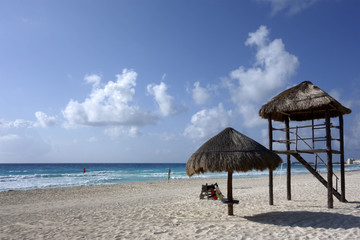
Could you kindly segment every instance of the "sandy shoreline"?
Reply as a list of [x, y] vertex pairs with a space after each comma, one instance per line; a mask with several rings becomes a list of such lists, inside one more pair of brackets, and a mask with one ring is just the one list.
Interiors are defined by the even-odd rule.
[[18, 191], [0, 192], [0, 239], [357, 239], [360, 235], [360, 172], [346, 172], [346, 197], [349, 203], [341, 203], [334, 197], [334, 209], [327, 209], [327, 189], [310, 174], [292, 176], [292, 201], [286, 200], [286, 180], [283, 175], [280, 185], [280, 176], [274, 177], [274, 206], [268, 206], [268, 178], [238, 178], [233, 180], [233, 197], [241, 203], [233, 206], [235, 216], [227, 217], [227, 206], [219, 201], [198, 200], [202, 184], [218, 182], [220, 189], [226, 195], [226, 179], [192, 179], [165, 181], [126, 183], [122, 184]]

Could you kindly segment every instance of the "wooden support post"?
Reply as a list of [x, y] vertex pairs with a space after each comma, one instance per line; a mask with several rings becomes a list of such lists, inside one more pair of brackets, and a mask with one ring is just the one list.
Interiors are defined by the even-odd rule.
[[271, 115], [270, 113], [268, 120], [268, 133], [269, 137], [268, 135], [269, 139], [269, 150], [272, 151], [273, 133], [272, 135], [272, 122]]
[[[312, 109], [312, 148], [314, 151], [315, 147], [315, 140], [314, 125], [314, 113]], [[317, 171], [318, 163], [318, 156], [319, 155], [315, 154], [315, 171]]]
[[[314, 177], [316, 177], [327, 189], [328, 185], [328, 184], [326, 180], [317, 172], [312, 168], [310, 164], [306, 161], [297, 153], [292, 153], [292, 156], [296, 158], [299, 162], [303, 164], [304, 167], [308, 169], [310, 173], [312, 173]], [[332, 193], [340, 202], [341, 200], [341, 194], [339, 193], [334, 189], [333, 189]]]
[[[315, 141], [314, 126], [314, 119], [312, 119], [312, 144], [312, 148], [315, 149]], [[313, 114], [313, 110], [312, 113], [312, 118], [314, 117]]]
[[343, 121], [343, 117], [341, 114], [339, 117], [340, 136], [340, 155], [341, 173], [341, 202], [346, 202], [345, 193], [345, 172], [344, 153], [344, 142]]
[[297, 152], [298, 148], [298, 126], [296, 126], [296, 138], [295, 149]]
[[[273, 205], [273, 172], [269, 167], [269, 204], [272, 205]], [[269, 150], [272, 151], [273, 134], [272, 133], [272, 121], [271, 114], [270, 114], [268, 119], [269, 131]]]
[[[287, 155], [287, 200], [291, 200], [291, 156], [288, 152]], [[290, 139], [289, 118], [287, 117], [285, 118], [286, 136], [286, 150], [289, 151], [290, 151]]]
[[328, 169], [327, 178], [328, 198], [328, 208], [333, 208], [333, 192], [332, 194], [333, 188], [333, 182], [332, 178], [333, 174], [332, 167], [332, 158], [331, 139], [331, 135], [330, 120], [330, 116], [329, 111], [330, 110], [326, 109], [325, 119], [326, 125], [326, 139], [327, 159], [327, 171]]
[[227, 189], [228, 187], [227, 192], [227, 197], [230, 203], [228, 203], [228, 214], [229, 216], [233, 215], [233, 202], [232, 204], [233, 199], [232, 192], [232, 177], [233, 171], [228, 171], [228, 176]]
[[273, 205], [274, 204], [273, 201], [273, 172], [270, 168], [269, 171], [269, 205]]

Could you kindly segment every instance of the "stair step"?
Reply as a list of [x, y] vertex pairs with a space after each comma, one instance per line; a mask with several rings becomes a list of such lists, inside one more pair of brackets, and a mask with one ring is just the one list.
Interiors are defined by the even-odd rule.
[[[327, 188], [327, 181], [317, 172], [312, 167], [306, 160], [302, 158], [300, 154], [296, 153], [292, 153], [290, 154], [294, 157], [307, 168], [310, 172], [311, 173]], [[341, 194], [338, 192], [333, 188], [333, 190], [332, 192], [335, 197], [340, 201], [341, 201]], [[347, 202], [346, 199], [345, 202]]]

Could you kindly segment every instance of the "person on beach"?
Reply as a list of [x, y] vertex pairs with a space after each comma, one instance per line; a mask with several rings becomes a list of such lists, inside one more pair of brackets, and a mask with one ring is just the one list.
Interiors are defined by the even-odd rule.
[[168, 182], [170, 179], [171, 169], [169, 167], [168, 176]]

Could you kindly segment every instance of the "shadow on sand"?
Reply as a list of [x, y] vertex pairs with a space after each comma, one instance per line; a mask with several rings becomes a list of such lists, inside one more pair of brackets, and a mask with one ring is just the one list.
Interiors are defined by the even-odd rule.
[[357, 228], [360, 226], [360, 217], [356, 216], [336, 213], [320, 212], [296, 211], [292, 211], [288, 212], [272, 212], [260, 214], [252, 216], [245, 216], [244, 218], [250, 221], [267, 224], [279, 225], [280, 226], [303, 227], [323, 228], [332, 229], [340, 228], [344, 229]]
[[[360, 204], [360, 201], [349, 201], [348, 203]], [[360, 205], [359, 205], [354, 208], [360, 208]]]

